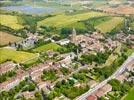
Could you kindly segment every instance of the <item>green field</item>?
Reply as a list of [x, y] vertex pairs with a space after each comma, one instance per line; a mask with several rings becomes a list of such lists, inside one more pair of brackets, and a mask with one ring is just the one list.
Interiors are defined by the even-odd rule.
[[134, 100], [134, 86], [125, 98], [124, 100]]
[[123, 22], [124, 18], [120, 17], [113, 17], [112, 19], [100, 24], [95, 27], [97, 29], [104, 33], [109, 32], [110, 32], [120, 24]]
[[19, 24], [18, 19], [20, 19], [16, 16], [8, 15], [0, 15], [0, 24], [11, 28], [16, 30], [20, 29], [24, 27], [23, 25]]
[[44, 52], [50, 50], [56, 50], [61, 47], [57, 44], [55, 43], [48, 43], [50, 44], [46, 44], [37, 48], [33, 49], [34, 52]]
[[22, 38], [20, 37], [15, 36], [11, 34], [5, 33], [7, 32], [1, 32], [0, 30], [0, 45], [4, 46], [2, 45], [8, 45], [10, 41], [11, 44], [12, 43], [22, 40]]
[[60, 14], [53, 17], [48, 18], [38, 22], [38, 28], [40, 26], [44, 26], [44, 25], [48, 26], [57, 27], [61, 27], [65, 26], [70, 25], [79, 21], [89, 19], [87, 18], [91, 18], [99, 16], [105, 16], [106, 14], [98, 12], [86, 12], [88, 13], [83, 13], [79, 14], [71, 15]]
[[5, 62], [3, 61], [9, 60], [14, 61], [18, 63], [22, 63], [29, 60], [37, 58], [38, 55], [36, 54], [26, 52], [13, 50], [14, 49], [0, 48], [0, 63]]

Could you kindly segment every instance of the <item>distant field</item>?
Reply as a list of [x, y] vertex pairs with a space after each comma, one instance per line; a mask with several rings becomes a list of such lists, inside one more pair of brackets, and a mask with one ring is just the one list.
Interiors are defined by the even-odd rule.
[[20, 23], [19, 25], [18, 18], [17, 16], [7, 15], [0, 15], [0, 24], [11, 28], [16, 30], [19, 29], [23, 28], [23, 27]]
[[125, 98], [124, 100], [134, 100], [134, 86], [132, 89]]
[[37, 54], [30, 53], [21, 51], [17, 51], [12, 49], [2, 48], [0, 48], [0, 63], [1, 63], [7, 60], [11, 60], [14, 61], [18, 63], [22, 63], [29, 60], [33, 58], [33, 59], [36, 58], [37, 58]]
[[117, 26], [123, 22], [124, 18], [120, 17], [113, 17], [112, 19], [100, 24], [95, 27], [97, 29], [104, 33], [112, 31], [115, 27], [116, 29], [116, 25]]
[[105, 14], [104, 13], [96, 12], [87, 12], [89, 13], [85, 13], [73, 15], [68, 15], [62, 14], [52, 17], [48, 18], [38, 22], [38, 26], [44, 26], [44, 25], [56, 27], [61, 27], [65, 26], [70, 25], [77, 22], [81, 20], [86, 20], [86, 19], [95, 17], [100, 16], [104, 16]]
[[106, 6], [102, 9], [107, 12], [112, 13], [125, 14], [134, 14], [134, 7], [129, 6], [125, 5], [121, 5], [117, 7], [112, 7], [114, 8], [107, 6]]
[[53, 43], [49, 43], [49, 44], [44, 45], [37, 48], [33, 49], [34, 52], [44, 52], [50, 50], [56, 50], [61, 47], [57, 44]]
[[20, 37], [15, 36], [7, 33], [5, 32], [1, 32], [0, 30], [0, 45], [6, 45], [10, 43], [8, 42], [12, 43], [22, 40], [22, 38]]

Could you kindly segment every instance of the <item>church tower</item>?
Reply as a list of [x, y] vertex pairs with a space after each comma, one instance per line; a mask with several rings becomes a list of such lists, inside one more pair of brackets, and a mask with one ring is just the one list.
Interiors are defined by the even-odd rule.
[[71, 42], [75, 44], [76, 44], [77, 40], [76, 42], [76, 31], [74, 27], [72, 31]]

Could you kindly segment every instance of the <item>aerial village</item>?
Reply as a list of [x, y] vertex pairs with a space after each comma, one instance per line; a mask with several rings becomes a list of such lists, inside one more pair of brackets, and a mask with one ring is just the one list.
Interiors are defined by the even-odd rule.
[[134, 90], [134, 0], [0, 0], [0, 70], [0, 100], [134, 100], [133, 92]]
[[[60, 49], [56, 51], [52, 50], [45, 52], [38, 53], [38, 59], [41, 60], [36, 63], [29, 66], [24, 65], [21, 63], [17, 63], [13, 61], [7, 61], [1, 64], [0, 64], [1, 80], [0, 85], [1, 91], [10, 91], [14, 93], [15, 98], [26, 98], [26, 99], [38, 97], [39, 98], [46, 98], [47, 96], [50, 100], [52, 99], [57, 100], [62, 99], [67, 100], [77, 98], [88, 90], [95, 88], [99, 82], [109, 77], [110, 73], [105, 67], [109, 67], [112, 63], [115, 68], [123, 64], [118, 62], [124, 62], [125, 58], [117, 60], [119, 56], [122, 55], [127, 58], [126, 54], [122, 54], [123, 47], [121, 49], [121, 44], [129, 40], [129, 43], [134, 44], [134, 35], [130, 35], [126, 36], [122, 33], [116, 35], [113, 40], [104, 36], [99, 32], [94, 32], [91, 34], [80, 35], [76, 32], [75, 28], [73, 28], [69, 38], [64, 39], [56, 41], [53, 37], [45, 38], [41, 37], [37, 34], [28, 33], [28, 38], [22, 41], [8, 45], [6, 48], [18, 49], [18, 47], [25, 48], [30, 48], [35, 46], [40, 39], [44, 39], [44, 42], [53, 43], [61, 46], [65, 46], [69, 45], [74, 46], [70, 52], [64, 53], [64, 49]], [[104, 98], [108, 100], [113, 97], [111, 96], [117, 95], [120, 99], [121, 95], [118, 91], [118, 87], [114, 86], [116, 84], [121, 85], [125, 82], [129, 86], [134, 85], [134, 75], [133, 77], [134, 69], [134, 57], [132, 60], [123, 71], [117, 77], [112, 79], [97, 90], [90, 94], [85, 98], [88, 100], [98, 100], [98, 98]], [[123, 91], [127, 91], [126, 89], [125, 85]], [[93, 55], [98, 55], [98, 58], [97, 58]], [[94, 59], [98, 59], [96, 63]], [[134, 48], [132, 44], [131, 48]], [[19, 91], [16, 94], [15, 91]], [[0, 95], [5, 95], [4, 93]], [[103, 58], [101, 58], [102, 56], [103, 54]], [[112, 56], [112, 58], [109, 57]], [[112, 69], [109, 70], [112, 71]], [[103, 72], [100, 71], [105, 71]], [[66, 90], [63, 89], [68, 89]]]

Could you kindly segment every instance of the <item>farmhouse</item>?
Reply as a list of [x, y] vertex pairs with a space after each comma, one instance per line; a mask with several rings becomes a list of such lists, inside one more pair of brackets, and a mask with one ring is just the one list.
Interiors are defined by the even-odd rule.
[[1, 73], [0, 74], [3, 74], [14, 69], [15, 68], [17, 64], [14, 63], [10, 61], [11, 62], [6, 62], [2, 64], [0, 64], [0, 71]]

